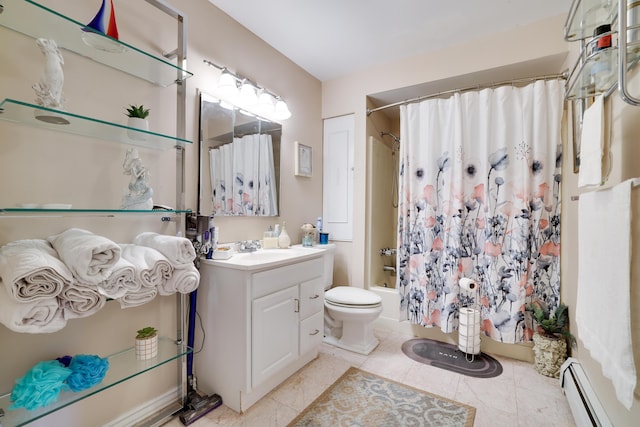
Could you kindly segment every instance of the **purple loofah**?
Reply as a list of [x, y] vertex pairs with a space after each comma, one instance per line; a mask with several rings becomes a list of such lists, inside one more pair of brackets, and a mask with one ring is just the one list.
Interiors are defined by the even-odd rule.
[[101, 382], [105, 375], [109, 367], [108, 359], [93, 355], [76, 355], [71, 360], [69, 367], [72, 371], [71, 375], [67, 378], [67, 383], [71, 389], [71, 390], [75, 392], [87, 389]]
[[66, 355], [56, 359], [58, 362], [62, 363], [65, 367], [69, 367], [69, 365], [72, 359], [72, 357], [68, 355]]
[[59, 393], [67, 387], [65, 381], [70, 375], [72, 371], [56, 360], [51, 360], [38, 363], [29, 370], [24, 376], [17, 380], [12, 392], [10, 400], [13, 402], [9, 409], [15, 409], [23, 407], [28, 410], [32, 410], [46, 406], [57, 401]]

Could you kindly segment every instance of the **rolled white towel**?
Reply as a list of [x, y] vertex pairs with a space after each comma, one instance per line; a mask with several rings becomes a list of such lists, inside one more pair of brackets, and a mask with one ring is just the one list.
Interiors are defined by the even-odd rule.
[[116, 300], [119, 302], [122, 309], [139, 306], [147, 303], [153, 300], [157, 296], [158, 292], [157, 288], [145, 287], [141, 287], [138, 291], [132, 292], [128, 292]]
[[128, 292], [137, 292], [142, 286], [141, 281], [137, 279], [136, 268], [132, 263], [121, 257], [114, 267], [110, 277], [97, 285], [99, 292], [109, 298], [116, 299], [120, 298]]
[[58, 258], [58, 254], [46, 240], [38, 239], [21, 240], [10, 243], [0, 248], [0, 276], [9, 295], [19, 302], [28, 302], [56, 297], [64, 287], [72, 283], [73, 279], [72, 273], [62, 261]]
[[171, 295], [177, 292], [184, 294], [187, 294], [197, 289], [199, 284], [200, 276], [199, 272], [193, 264], [184, 268], [174, 269], [171, 277], [164, 284], [164, 285], [158, 288], [160, 295]]
[[133, 244], [121, 244], [121, 256], [135, 266], [137, 276], [143, 287], [158, 289], [171, 277], [174, 268], [164, 255], [152, 248]]
[[89, 231], [76, 228], [71, 228], [57, 235], [50, 236], [48, 240], [57, 252], [61, 260], [66, 264], [77, 279], [87, 283], [97, 284], [105, 280], [110, 276], [113, 267], [120, 257], [120, 246], [105, 237], [97, 235]]
[[66, 321], [63, 315], [63, 311], [56, 297], [45, 298], [27, 302], [18, 302], [9, 294], [4, 286], [0, 286], [0, 322], [12, 331], [22, 333], [50, 333], [58, 331], [66, 326]]
[[99, 293], [97, 285], [84, 283], [76, 281], [71, 285], [64, 288], [58, 297], [60, 305], [63, 309], [64, 318], [67, 320], [74, 318], [82, 318], [87, 317], [96, 313], [103, 308], [106, 302], [106, 297]]
[[186, 238], [177, 236], [165, 235], [153, 232], [144, 232], [136, 236], [133, 243], [138, 245], [150, 247], [156, 249], [161, 253], [172, 263], [174, 267], [181, 267], [193, 263], [196, 257], [195, 250], [192, 243]]

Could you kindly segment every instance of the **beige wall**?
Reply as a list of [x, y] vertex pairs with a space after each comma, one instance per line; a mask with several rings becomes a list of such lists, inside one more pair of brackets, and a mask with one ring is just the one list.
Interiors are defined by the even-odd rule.
[[[300, 242], [299, 227], [303, 222], [313, 222], [322, 211], [321, 196], [322, 180], [320, 172], [309, 178], [294, 178], [293, 147], [296, 140], [314, 148], [313, 170], [321, 171], [321, 86], [319, 82], [206, 1], [195, 0], [187, 2], [172, 2], [187, 16], [188, 36], [187, 69], [195, 75], [186, 82], [186, 138], [195, 142], [186, 151], [186, 207], [195, 210], [197, 198], [197, 90], [211, 88], [217, 78], [217, 71], [203, 64], [202, 59], [209, 59], [252, 79], [285, 99], [293, 116], [283, 124], [280, 217], [264, 219], [244, 218], [216, 218], [222, 242], [260, 238], [269, 225], [286, 220], [294, 243]], [[66, 202], [78, 207], [117, 208], [128, 183], [121, 166], [127, 146], [68, 134], [44, 131], [0, 121], [0, 159], [2, 207], [31, 202], [41, 203]], [[133, 345], [133, 332], [148, 324], [157, 326], [163, 336], [176, 337], [176, 297], [160, 297], [145, 306], [122, 310], [115, 301], [91, 318], [72, 320], [58, 333], [37, 335], [13, 333], [0, 324], [2, 359], [0, 366], [0, 394], [11, 390], [14, 380], [38, 361], [69, 354], [82, 353], [108, 355]], [[64, 89], [68, 111], [125, 124], [124, 108], [131, 103], [142, 103], [151, 108], [151, 130], [169, 134], [175, 133], [175, 86], [159, 87], [63, 50], [65, 79]], [[38, 425], [55, 425], [77, 426], [100, 425], [169, 390], [176, 385], [176, 367], [170, 363], [166, 366], [59, 412]], [[161, 223], [158, 218], [31, 218], [0, 221], [0, 244], [26, 238], [43, 238], [72, 226], [85, 228], [119, 242], [129, 242], [140, 231], [175, 232], [175, 226]], [[33, 85], [40, 77], [45, 62], [33, 39], [0, 26], [0, 90], [1, 96], [34, 103]], [[176, 48], [176, 22], [145, 2], [114, 2], [121, 40], [158, 56]], [[155, 203], [175, 206], [175, 155], [173, 150], [161, 151], [140, 149], [141, 160], [150, 170]], [[100, 3], [80, 0], [45, 0], [39, 2], [80, 22], [90, 22]]]

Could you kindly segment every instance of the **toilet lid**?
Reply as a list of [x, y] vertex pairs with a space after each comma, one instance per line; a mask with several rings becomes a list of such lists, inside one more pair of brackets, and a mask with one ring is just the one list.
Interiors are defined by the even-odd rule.
[[373, 292], [363, 289], [350, 286], [338, 286], [325, 292], [325, 300], [335, 304], [349, 306], [375, 306], [380, 305], [382, 300], [380, 296]]

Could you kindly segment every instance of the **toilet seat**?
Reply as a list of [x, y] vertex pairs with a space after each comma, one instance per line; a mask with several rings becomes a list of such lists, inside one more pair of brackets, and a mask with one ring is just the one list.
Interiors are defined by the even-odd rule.
[[348, 286], [340, 286], [331, 289], [325, 292], [325, 303], [335, 306], [350, 308], [373, 308], [381, 306], [382, 299], [378, 294], [364, 289]]

